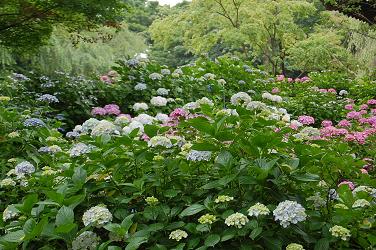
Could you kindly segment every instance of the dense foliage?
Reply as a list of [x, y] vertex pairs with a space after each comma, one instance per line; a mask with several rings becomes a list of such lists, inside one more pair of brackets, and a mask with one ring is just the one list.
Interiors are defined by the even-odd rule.
[[[59, 81], [13, 74], [8, 83], [3, 84], [1, 96], [0, 139], [2, 172], [0, 194], [2, 211], [0, 243], [3, 249], [14, 249], [18, 246], [29, 249], [204, 249], [213, 248], [218, 249], [364, 249], [376, 246], [374, 230], [376, 184], [374, 178], [376, 100], [368, 98], [373, 94], [356, 91], [361, 86], [375, 92], [374, 84], [366, 79], [362, 82], [354, 82], [342, 74], [331, 72], [324, 74], [316, 73], [304, 78], [292, 79], [282, 76], [272, 77], [236, 59], [219, 58], [214, 62], [204, 59], [176, 70], [133, 59], [120, 63], [116, 69], [101, 77], [101, 81], [74, 78], [63, 74]], [[66, 117], [74, 120], [91, 112], [92, 117], [63, 136], [59, 131], [62, 124], [59, 116], [54, 117], [57, 111], [67, 111]], [[80, 106], [74, 106], [78, 98], [82, 98]], [[66, 85], [74, 79], [76, 84]]]

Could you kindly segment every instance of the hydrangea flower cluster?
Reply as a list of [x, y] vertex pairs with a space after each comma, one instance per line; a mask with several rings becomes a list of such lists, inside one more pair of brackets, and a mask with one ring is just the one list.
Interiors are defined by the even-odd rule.
[[260, 203], [256, 203], [255, 205], [251, 206], [248, 210], [248, 214], [249, 216], [253, 216], [257, 217], [261, 215], [267, 215], [271, 212], [270, 211], [265, 205]]
[[95, 206], [93, 207], [92, 207], [84, 213], [82, 219], [85, 226], [91, 225], [99, 228], [112, 221], [112, 217], [113, 218], [111, 213], [106, 207], [102, 206]]
[[183, 230], [177, 229], [179, 230], [172, 231], [169, 236], [169, 240], [170, 239], [174, 240], [179, 241], [184, 238], [187, 238], [188, 236], [188, 234]]
[[168, 89], [162, 88], [158, 88], [157, 91], [156, 91], [159, 96], [167, 96], [169, 94], [170, 90]]
[[23, 124], [24, 124], [25, 127], [43, 127], [47, 125], [41, 120], [37, 118], [29, 118], [25, 120]]
[[151, 105], [158, 107], [162, 107], [166, 106], [168, 101], [167, 100], [166, 98], [159, 96], [155, 96], [157, 97], [152, 97], [150, 101]]
[[352, 208], [361, 208], [366, 207], [371, 205], [370, 202], [365, 199], [358, 199], [353, 203]]
[[116, 127], [112, 122], [105, 120], [101, 120], [103, 121], [99, 121], [96, 126], [92, 129], [91, 136], [97, 137], [95, 136], [101, 136], [106, 134], [109, 135], [113, 134], [117, 132]]
[[304, 250], [304, 247], [301, 245], [296, 243], [292, 243], [288, 245], [287, 244], [286, 250]]
[[158, 73], [151, 73], [149, 76], [150, 79], [153, 80], [162, 80], [163, 77], [164, 76]]
[[35, 168], [34, 165], [27, 161], [24, 161], [16, 165], [15, 169], [15, 173], [16, 175], [20, 175], [31, 174], [35, 172]]
[[145, 103], [135, 103], [132, 108], [133, 108], [134, 111], [137, 112], [141, 110], [148, 110], [149, 108], [147, 104]]
[[80, 156], [84, 154], [90, 153], [94, 148], [95, 147], [91, 145], [87, 145], [84, 143], [78, 143], [74, 145], [73, 146], [69, 151], [70, 157], [76, 157]]
[[298, 119], [299, 122], [304, 125], [310, 125], [315, 123], [315, 119], [313, 117], [304, 115], [303, 116], [299, 116]]
[[242, 105], [247, 106], [252, 100], [250, 96], [247, 93], [243, 92], [239, 92], [233, 95], [232, 95], [230, 100], [232, 104], [236, 106], [238, 105]]
[[234, 197], [229, 196], [225, 195], [220, 195], [215, 199], [215, 203], [223, 203], [228, 202], [234, 200]]
[[214, 215], [208, 214], [204, 214], [206, 215], [202, 215], [198, 220], [199, 223], [202, 224], [211, 224], [215, 222], [216, 218], [216, 216]]
[[39, 101], [50, 103], [59, 103], [59, 101], [57, 97], [53, 95], [49, 94], [44, 94], [38, 98], [36, 99]]
[[100, 243], [100, 239], [94, 232], [90, 231], [85, 231], [82, 233], [73, 240], [72, 245], [72, 250], [95, 250]]
[[329, 229], [329, 232], [335, 237], [340, 238], [344, 241], [351, 237], [350, 230], [347, 229], [341, 226], [337, 225], [335, 225]]
[[56, 145], [51, 145], [53, 146], [47, 146], [41, 147], [38, 151], [38, 152], [51, 154], [55, 154], [61, 152], [62, 152], [62, 150], [60, 146]]
[[170, 75], [171, 73], [172, 72], [168, 69], [161, 69], [161, 74], [164, 75]]
[[192, 161], [209, 161], [211, 158], [212, 152], [210, 151], [204, 151], [190, 150], [186, 157], [187, 160]]
[[282, 97], [278, 95], [273, 95], [267, 92], [262, 94], [262, 98], [265, 99], [275, 102], [279, 103], [283, 101]]
[[153, 196], [145, 198], [146, 203], [151, 206], [153, 206], [159, 203], [159, 200]]
[[297, 224], [297, 223], [305, 220], [307, 216], [305, 212], [305, 209], [298, 203], [294, 201], [286, 200], [287, 201], [280, 202], [276, 208], [273, 212], [273, 214], [275, 218], [275, 220], [279, 220], [281, 225], [285, 228], [291, 224]]
[[3, 220], [4, 222], [8, 220], [10, 220], [16, 218], [19, 214], [19, 210], [13, 205], [8, 205], [4, 211], [3, 212]]
[[105, 105], [102, 109], [101, 107], [96, 107], [92, 109], [91, 114], [95, 116], [96, 115], [100, 116], [109, 115], [119, 115], [121, 112], [119, 106], [115, 104], [107, 104], [109, 105]]
[[154, 136], [149, 140], [148, 145], [150, 147], [156, 147], [161, 146], [167, 148], [171, 148], [172, 146], [171, 140], [168, 138], [164, 136]]
[[13, 179], [9, 178], [4, 178], [6, 179], [1, 180], [0, 185], [0, 187], [8, 187], [15, 186], [16, 184], [16, 183]]
[[241, 228], [249, 222], [249, 219], [243, 214], [238, 212], [233, 214], [232, 214], [225, 219], [225, 224], [228, 226], [234, 226], [238, 228]]
[[138, 91], [146, 90], [147, 89], [147, 85], [143, 83], [137, 83], [139, 84], [135, 85], [134, 89]]

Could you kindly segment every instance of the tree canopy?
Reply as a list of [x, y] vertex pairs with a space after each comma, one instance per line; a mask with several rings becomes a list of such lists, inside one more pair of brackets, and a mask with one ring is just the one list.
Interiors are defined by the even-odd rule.
[[91, 29], [99, 26], [97, 25], [117, 26], [123, 15], [126, 5], [124, 1], [120, 0], [108, 0], [104, 1], [98, 0], [51, 0], [47, 1], [41, 0], [0, 0], [0, 45], [10, 48], [17, 49], [31, 49], [36, 48], [45, 43], [48, 39], [53, 31], [53, 27], [57, 24], [63, 25], [71, 30], [76, 30]]

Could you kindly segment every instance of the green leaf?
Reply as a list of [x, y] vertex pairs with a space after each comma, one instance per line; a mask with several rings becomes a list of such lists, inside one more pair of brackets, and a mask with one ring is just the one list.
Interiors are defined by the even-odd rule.
[[87, 172], [81, 167], [79, 167], [75, 169], [72, 178], [73, 183], [77, 184], [75, 185], [81, 186], [86, 182], [87, 174]]
[[36, 226], [36, 222], [33, 218], [29, 218], [31, 219], [28, 219], [25, 223], [23, 227], [23, 230], [26, 236], [27, 236], [32, 233], [34, 229]]
[[314, 182], [320, 180], [320, 177], [317, 175], [309, 173], [305, 173], [303, 174], [297, 175], [293, 175], [292, 177], [297, 180], [307, 182]]
[[328, 250], [329, 248], [329, 243], [330, 243], [329, 239], [325, 238], [318, 240], [315, 245], [314, 250]]
[[227, 151], [221, 151], [218, 155], [216, 159], [216, 163], [217, 163], [223, 166], [227, 167], [231, 167], [232, 163], [233, 157], [231, 153]]
[[212, 234], [208, 236], [205, 241], [205, 246], [211, 247], [215, 246], [218, 242], [220, 242], [221, 237], [217, 234]]
[[158, 133], [159, 127], [155, 125], [150, 125], [148, 124], [144, 126], [144, 131], [150, 138], [156, 136]]
[[207, 143], [197, 143], [193, 145], [192, 145], [191, 149], [199, 151], [217, 151], [219, 148], [213, 144]]
[[198, 213], [205, 209], [205, 206], [204, 206], [200, 204], [194, 204], [192, 205], [187, 208], [183, 210], [179, 216], [179, 217], [183, 217], [193, 215]]
[[73, 223], [66, 223], [68, 224], [63, 224], [59, 226], [56, 227], [55, 230], [56, 233], [61, 233], [63, 234], [71, 232], [71, 231], [77, 227], [77, 224]]
[[17, 243], [21, 242], [24, 238], [25, 234], [23, 230], [19, 230], [17, 231], [11, 232], [1, 237], [1, 240], [4, 241], [8, 242]]
[[132, 220], [134, 216], [134, 214], [132, 214], [128, 216], [121, 222], [121, 227], [126, 231], [128, 231], [132, 225], [133, 224]]
[[60, 226], [66, 224], [70, 224], [74, 222], [74, 214], [73, 209], [69, 207], [64, 206], [60, 208], [56, 216], [56, 220], [55, 222], [56, 226]]
[[147, 242], [148, 240], [148, 238], [146, 237], [133, 237], [135, 238], [131, 238], [129, 243], [124, 250], [134, 250], [138, 249], [138, 247], [142, 244]]
[[257, 238], [256, 237], [260, 235], [263, 229], [261, 228], [263, 227], [258, 227], [254, 229], [253, 229], [249, 237], [253, 240]]

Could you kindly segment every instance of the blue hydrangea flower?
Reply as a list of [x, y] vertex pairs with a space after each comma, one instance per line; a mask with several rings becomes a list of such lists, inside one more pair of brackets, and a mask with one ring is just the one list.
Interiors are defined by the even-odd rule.
[[49, 94], [44, 94], [37, 99], [39, 101], [51, 103], [58, 103], [59, 101], [57, 97], [53, 95]]
[[43, 127], [47, 125], [41, 120], [37, 118], [28, 118], [30, 119], [26, 119], [23, 124], [25, 125], [23, 126], [30, 127]]

